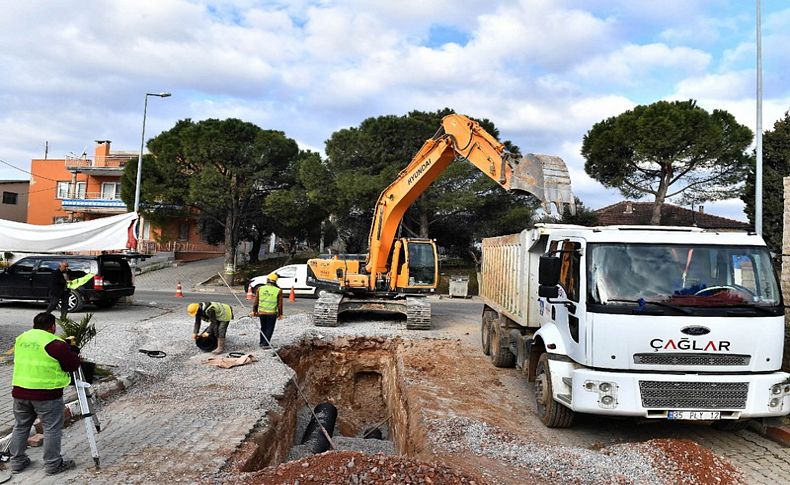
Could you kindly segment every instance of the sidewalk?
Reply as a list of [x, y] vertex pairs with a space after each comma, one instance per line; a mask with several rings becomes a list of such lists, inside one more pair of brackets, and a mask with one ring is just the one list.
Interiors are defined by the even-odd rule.
[[135, 278], [135, 287], [140, 290], [159, 291], [175, 291], [176, 285], [180, 280], [183, 290], [192, 290], [200, 283], [223, 271], [224, 265], [224, 261], [222, 257], [186, 263], [181, 263], [177, 266], [165, 268], [144, 273]]

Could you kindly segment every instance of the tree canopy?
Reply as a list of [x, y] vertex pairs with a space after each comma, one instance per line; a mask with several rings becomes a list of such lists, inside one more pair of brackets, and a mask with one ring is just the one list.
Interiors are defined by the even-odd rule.
[[640, 198], [651, 194], [655, 201], [651, 224], [661, 224], [661, 207], [667, 198], [680, 196], [684, 202], [703, 202], [733, 197], [738, 194], [748, 171], [749, 158], [745, 151], [752, 140], [752, 131], [747, 127], [739, 124], [729, 112], [715, 109], [711, 114], [697, 106], [695, 100], [684, 101], [661, 101], [648, 105], [643, 105], [597, 123], [584, 136], [581, 153], [586, 160], [585, 171], [605, 186], [619, 189], [626, 198]]
[[[326, 145], [327, 156], [326, 169], [331, 176], [325, 180], [323, 188], [327, 190], [331, 186], [333, 212], [337, 218], [338, 237], [344, 242], [349, 253], [367, 251], [367, 240], [375, 204], [379, 195], [411, 160], [420, 148], [440, 127], [442, 118], [454, 111], [446, 108], [435, 112], [413, 111], [404, 116], [382, 116], [365, 119], [359, 126], [340, 130], [332, 134]], [[519, 231], [528, 225], [536, 200], [530, 196], [507, 193], [470, 163], [454, 162], [408, 210], [401, 225], [404, 236], [432, 237], [451, 252], [466, 255], [474, 240], [484, 236]], [[477, 120], [494, 138], [500, 135], [491, 121]], [[508, 142], [504, 142], [510, 150], [517, 153], [518, 149]]]
[[[176, 122], [175, 126], [147, 142], [151, 155], [144, 157], [141, 210], [146, 213], [198, 215], [206, 222], [205, 226], [220, 226], [224, 234], [226, 268], [233, 268], [235, 249], [239, 241], [241, 229], [260, 217], [263, 196], [289, 186], [289, 167], [294, 163], [299, 152], [296, 142], [279, 131], [265, 130], [251, 123], [235, 119], [209, 119], [197, 122], [187, 119]], [[127, 164], [122, 182], [122, 194], [127, 205], [131, 206], [136, 168], [135, 164]]]
[[[790, 175], [790, 112], [786, 112], [783, 118], [778, 120], [774, 123], [773, 130], [766, 131], [763, 136], [763, 237], [772, 251], [778, 254], [782, 254], [782, 245], [784, 206], [784, 195], [783, 178]], [[755, 165], [752, 164], [742, 198], [745, 204], [745, 210], [750, 222], [754, 225], [755, 187]]]

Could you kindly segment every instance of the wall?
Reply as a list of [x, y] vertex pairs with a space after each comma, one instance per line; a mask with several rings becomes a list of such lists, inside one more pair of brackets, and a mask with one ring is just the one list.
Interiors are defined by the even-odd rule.
[[[785, 306], [790, 302], [790, 177], [783, 177], [784, 195], [783, 232], [781, 284]], [[786, 312], [785, 319], [785, 342], [784, 351], [783, 370], [790, 372], [790, 316]]]
[[[31, 224], [48, 225], [54, 223], [54, 218], [69, 216], [68, 212], [61, 209], [61, 200], [56, 198], [56, 181], [71, 182], [72, 174], [66, 168], [65, 159], [35, 159], [31, 161], [31, 183], [30, 183], [27, 214], [27, 222]], [[87, 177], [83, 174], [77, 174], [77, 181], [86, 181]]]
[[[9, 181], [0, 183], [0, 219], [2, 219], [19, 222], [27, 222], [28, 198], [28, 194], [30, 185], [29, 181]], [[6, 204], [2, 202], [2, 192], [10, 192], [18, 194], [16, 204]]]

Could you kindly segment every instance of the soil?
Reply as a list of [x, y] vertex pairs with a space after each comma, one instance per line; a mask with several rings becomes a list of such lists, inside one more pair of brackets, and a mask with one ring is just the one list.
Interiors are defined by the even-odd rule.
[[[405, 484], [449, 484], [484, 485], [488, 483], [479, 477], [453, 469], [441, 463], [426, 463], [412, 458], [402, 457], [390, 457], [382, 455], [365, 455], [357, 452], [335, 451], [325, 453], [271, 468], [243, 477], [244, 483], [256, 485], [296, 484], [305, 485], [328, 484], [368, 484], [373, 483], [386, 485]], [[227, 483], [239, 483], [235, 479]]]
[[[281, 352], [284, 360], [296, 370], [312, 403], [330, 399], [339, 408], [339, 416], [346, 415], [352, 418], [339, 427], [349, 434], [359, 432], [361, 423], [369, 424], [384, 417], [391, 422], [394, 443], [401, 456], [365, 455], [355, 452], [335, 451], [265, 468], [252, 474], [238, 472], [259, 469], [266, 464], [255, 467], [242, 455], [253, 456], [249, 450], [234, 457], [236, 465], [226, 469], [234, 481], [274, 484], [391, 483], [497, 483], [508, 484], [535, 483], [646, 483], [642, 474], [646, 468], [655, 481], [670, 483], [729, 484], [740, 482], [740, 475], [732, 465], [691, 440], [663, 439], [588, 448], [574, 447], [562, 442], [554, 431], [544, 427], [535, 415], [528, 398], [526, 379], [513, 369], [495, 369], [483, 353], [459, 340], [433, 339], [410, 340], [375, 338], [342, 338], [331, 342], [314, 340], [301, 347], [289, 347]], [[268, 437], [257, 445], [260, 450], [292, 437], [294, 426], [283, 426], [285, 436]], [[633, 467], [622, 472], [617, 468], [621, 462]], [[528, 462], [538, 455], [539, 465]], [[505, 453], [491, 452], [493, 447]], [[587, 461], [576, 462], [578, 456]]]

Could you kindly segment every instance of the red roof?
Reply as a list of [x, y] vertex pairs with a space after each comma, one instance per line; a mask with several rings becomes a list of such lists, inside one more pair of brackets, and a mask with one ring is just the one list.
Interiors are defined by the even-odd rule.
[[[751, 225], [748, 223], [705, 213], [701, 211], [695, 211], [673, 204], [665, 203], [662, 208], [662, 214], [661, 225], [668, 226], [694, 226], [706, 229], [733, 230], [739, 230], [746, 231], [751, 230]], [[624, 201], [596, 210], [598, 225], [649, 225], [652, 215], [654, 203], [650, 202], [641, 202]]]

